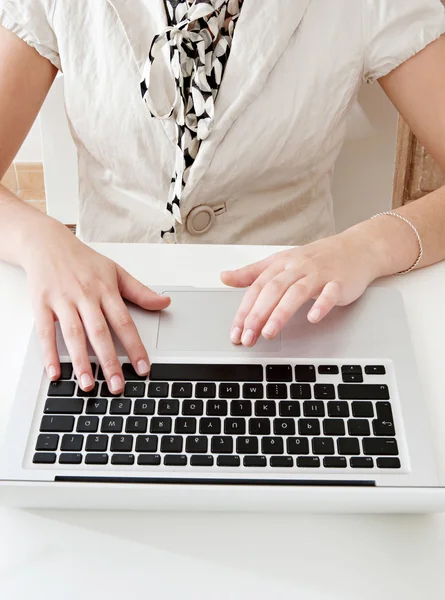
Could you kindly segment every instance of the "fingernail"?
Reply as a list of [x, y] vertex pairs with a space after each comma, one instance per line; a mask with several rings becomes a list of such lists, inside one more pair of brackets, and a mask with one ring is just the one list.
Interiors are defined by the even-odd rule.
[[276, 331], [276, 327], [274, 323], [268, 322], [265, 326], [262, 331], [262, 335], [266, 337], [272, 337], [275, 335]]
[[310, 321], [314, 322], [318, 321], [321, 315], [321, 313], [320, 309], [316, 308], [310, 312], [308, 317]]
[[141, 360], [139, 361], [138, 361], [136, 370], [137, 370], [138, 375], [143, 376], [148, 374], [149, 370], [149, 366], [146, 360]]
[[245, 346], [249, 346], [253, 345], [254, 337], [254, 333], [252, 330], [248, 329], [243, 333], [242, 338], [242, 344]]
[[116, 375], [111, 378], [110, 384], [110, 391], [113, 393], [119, 392], [123, 387], [122, 379], [118, 376]]
[[48, 377], [51, 379], [55, 378], [57, 373], [55, 366], [51, 365], [48, 368]]
[[231, 332], [230, 337], [231, 341], [235, 344], [239, 344], [241, 342], [242, 330], [238, 327], [234, 327]]
[[93, 381], [89, 374], [85, 374], [87, 373], [81, 375], [80, 380], [81, 388], [84, 390], [93, 386]]

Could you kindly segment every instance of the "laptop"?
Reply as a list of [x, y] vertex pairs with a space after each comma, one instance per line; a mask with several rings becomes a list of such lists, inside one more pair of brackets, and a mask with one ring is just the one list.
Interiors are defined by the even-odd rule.
[[230, 324], [243, 296], [241, 291], [166, 287], [156, 290], [172, 297], [172, 306], [162, 313], [150, 313], [131, 305], [130, 310], [152, 361], [149, 379], [137, 376], [118, 340], [114, 339], [127, 381], [122, 395], [112, 396], [91, 347], [89, 354], [97, 384], [89, 394], [80, 390], [60, 330], [57, 335], [62, 367], [61, 380], [51, 383], [45, 375], [35, 331], [31, 337], [0, 461], [0, 504], [26, 507], [205, 510], [291, 510], [331, 512], [428, 511], [444, 509], [445, 500], [436, 463], [402, 298], [395, 289], [372, 287], [352, 306], [335, 308], [323, 322], [315, 326], [306, 321], [307, 307], [303, 307], [274, 341], [260, 340], [254, 348], [235, 347], [229, 340]]

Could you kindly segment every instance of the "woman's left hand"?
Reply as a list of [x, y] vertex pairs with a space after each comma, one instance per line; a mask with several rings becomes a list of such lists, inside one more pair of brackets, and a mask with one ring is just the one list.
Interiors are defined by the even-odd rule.
[[274, 338], [301, 306], [312, 298], [317, 298], [308, 315], [309, 322], [318, 323], [337, 305], [342, 306], [350, 304], [360, 297], [371, 283], [382, 274], [382, 259], [371, 240], [366, 236], [361, 235], [355, 230], [349, 230], [338, 235], [323, 239], [305, 246], [297, 247], [275, 254], [268, 258], [235, 271], [226, 271], [221, 274], [222, 282], [229, 286], [242, 288], [250, 286], [246, 293], [235, 317], [230, 335], [232, 343], [253, 346], [261, 335], [268, 339]]

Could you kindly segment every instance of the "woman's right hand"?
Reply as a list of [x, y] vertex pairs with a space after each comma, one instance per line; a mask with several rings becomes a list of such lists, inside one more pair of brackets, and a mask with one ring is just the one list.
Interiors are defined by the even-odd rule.
[[111, 393], [120, 394], [125, 384], [121, 368], [112, 339], [109, 326], [113, 329], [123, 345], [136, 372], [141, 376], [149, 374], [149, 359], [135, 325], [124, 302], [123, 297], [147, 310], [160, 310], [170, 305], [170, 298], [159, 295], [138, 281], [116, 263], [91, 249], [76, 238], [65, 226], [54, 220], [45, 218], [40, 221], [39, 226], [26, 245], [26, 254], [20, 261], [26, 272], [31, 292], [37, 331], [42, 347], [46, 371], [51, 380], [57, 380], [60, 375], [60, 364], [56, 342], [55, 321], [59, 321], [61, 329], [80, 387], [85, 391], [90, 391], [94, 386], [94, 380], [88, 355], [86, 342], [88, 338], [101, 366]]

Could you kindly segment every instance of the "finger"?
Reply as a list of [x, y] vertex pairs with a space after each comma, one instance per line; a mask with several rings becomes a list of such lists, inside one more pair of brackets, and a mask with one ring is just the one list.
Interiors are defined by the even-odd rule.
[[319, 322], [338, 304], [340, 297], [340, 285], [336, 282], [331, 281], [326, 285], [311, 309], [308, 315], [308, 320], [313, 323]]
[[239, 269], [231, 271], [225, 271], [221, 273], [221, 281], [226, 285], [233, 287], [238, 287], [242, 288], [250, 286], [261, 274], [266, 269], [276, 260], [277, 255], [275, 254], [267, 258]]
[[132, 276], [117, 264], [118, 285], [121, 296], [147, 310], [153, 310], [153, 311], [165, 309], [170, 305], [171, 301], [169, 297], [160, 295], [150, 289]]
[[47, 306], [36, 309], [35, 313], [36, 329], [42, 350], [43, 358], [47, 375], [51, 381], [57, 380], [60, 376], [60, 362], [56, 340], [56, 332], [53, 312]]
[[[300, 271], [290, 269], [282, 271], [266, 283], [259, 294], [244, 321], [244, 328], [242, 336], [242, 344], [249, 347], [255, 344], [273, 311], [276, 307], [290, 286], [294, 284], [301, 276]], [[270, 331], [269, 336], [273, 338], [275, 334], [270, 324]], [[266, 335], [267, 338], [268, 331], [265, 331]]]
[[74, 371], [82, 390], [89, 391], [94, 387], [94, 381], [90, 361], [88, 356], [86, 340], [84, 328], [78, 313], [74, 306], [65, 305], [65, 306], [56, 311], [65, 343], [73, 364]]
[[102, 306], [105, 316], [118, 337], [122, 343], [135, 370], [141, 376], [146, 376], [149, 372], [149, 361], [147, 353], [135, 325], [125, 304], [117, 294], [115, 297], [104, 297], [102, 300]]
[[101, 366], [110, 391], [113, 394], [117, 395], [123, 392], [124, 385], [124, 380], [121, 365], [118, 359], [110, 331], [105, 317], [98, 304], [90, 304], [81, 308], [81, 315], [88, 337]]
[[262, 332], [267, 339], [271, 339], [279, 333], [291, 318], [301, 307], [305, 303], [309, 300], [316, 291], [316, 284], [307, 277], [297, 281], [289, 287], [273, 311]]

